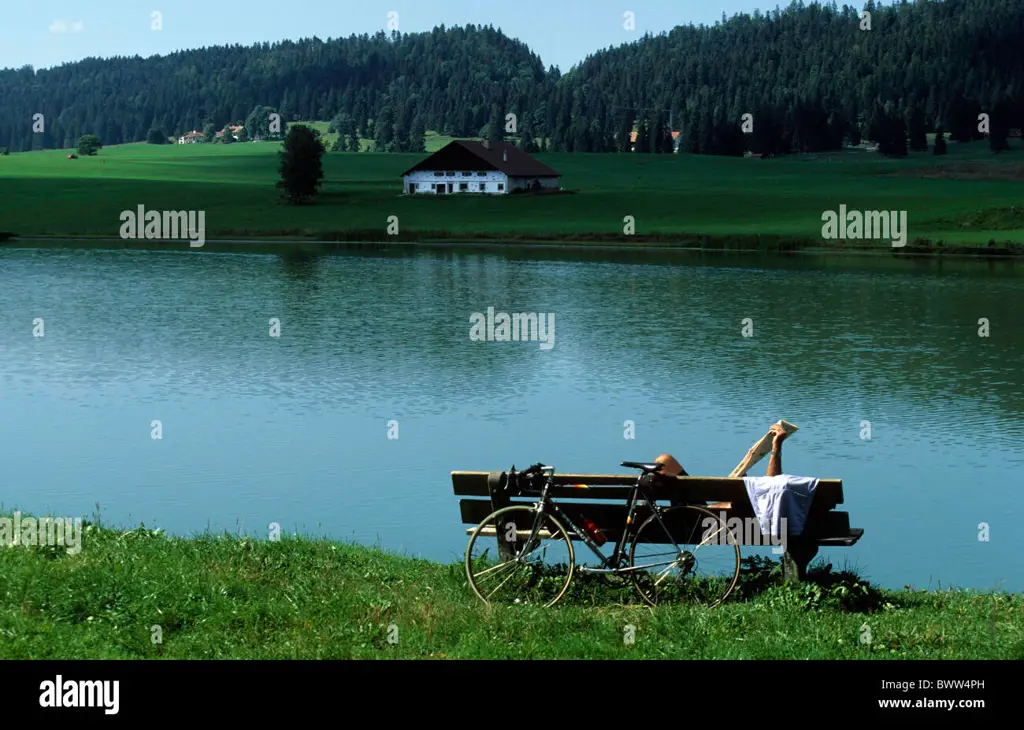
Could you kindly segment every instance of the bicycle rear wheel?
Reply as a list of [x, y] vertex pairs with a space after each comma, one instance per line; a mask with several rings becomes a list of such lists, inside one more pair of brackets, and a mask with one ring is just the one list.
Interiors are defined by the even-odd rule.
[[550, 607], [563, 597], [573, 579], [574, 563], [574, 550], [568, 533], [559, 520], [547, 513], [541, 513], [536, 537], [530, 541], [531, 531], [537, 516], [537, 506], [515, 505], [498, 510], [483, 520], [473, 532], [466, 553], [466, 568], [469, 585], [478, 598], [489, 604], [532, 605]]
[[740, 569], [740, 549], [735, 537], [721, 518], [703, 507], [688, 505], [654, 512], [638, 529], [630, 549], [630, 567], [645, 569], [633, 571], [634, 585], [645, 601], [652, 606], [668, 601], [687, 602], [712, 608], [726, 600], [736, 586]]

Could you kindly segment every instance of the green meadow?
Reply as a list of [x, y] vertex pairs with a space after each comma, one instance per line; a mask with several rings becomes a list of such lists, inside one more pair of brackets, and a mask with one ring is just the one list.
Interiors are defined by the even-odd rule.
[[[951, 146], [947, 157], [918, 152], [898, 161], [865, 151], [783, 157], [769, 160], [683, 155], [545, 154], [538, 157], [563, 174], [564, 193], [555, 195], [467, 196], [402, 196], [400, 174], [423, 158], [422, 154], [328, 153], [324, 159], [325, 181], [321, 195], [309, 206], [285, 206], [276, 187], [278, 142], [167, 146], [134, 144], [102, 149], [97, 156], [68, 160], [68, 150], [30, 152], [0, 157], [0, 232], [29, 236], [117, 238], [122, 210], [205, 210], [208, 239], [279, 238], [317, 240], [508, 241], [680, 245], [712, 245], [717, 241], [736, 241], [758, 247], [765, 241], [790, 242], [807, 246], [890, 249], [889, 241], [822, 241], [822, 213], [845, 204], [848, 210], [907, 210], [910, 245], [936, 247], [1024, 245], [1024, 155], [1019, 148], [994, 156], [983, 142]], [[399, 236], [391, 237], [387, 231], [389, 216], [399, 216]], [[635, 236], [622, 234], [627, 215], [635, 219]], [[450, 140], [430, 134], [429, 152]]]
[[0, 659], [252, 659], [257, 658], [460, 659], [546, 658], [627, 659], [1024, 659], [1024, 598], [1018, 595], [939, 588], [886, 591], [875, 588], [852, 571], [819, 564], [808, 583], [784, 584], [773, 561], [748, 559], [736, 591], [727, 603], [711, 610], [685, 604], [646, 608], [632, 590], [613, 589], [598, 580], [577, 580], [567, 596], [554, 608], [485, 606], [470, 593], [462, 563], [446, 565], [323, 539], [284, 536], [278, 541], [206, 534], [176, 539], [146, 528], [113, 529], [93, 523], [83, 527], [80, 551], [70, 555], [65, 547], [15, 545], [0, 550]]

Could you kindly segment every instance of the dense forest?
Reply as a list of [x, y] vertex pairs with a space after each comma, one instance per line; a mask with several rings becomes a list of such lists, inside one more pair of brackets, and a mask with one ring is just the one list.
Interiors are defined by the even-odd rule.
[[[525, 45], [488, 26], [439, 27], [427, 33], [362, 35], [341, 39], [206, 48], [150, 58], [89, 59], [46, 70], [0, 70], [0, 146], [16, 151], [73, 146], [81, 134], [96, 133], [105, 145], [146, 140], [154, 128], [173, 136], [245, 121], [257, 107], [278, 110], [285, 121], [332, 120], [344, 150], [353, 137], [372, 137], [380, 150], [417, 150], [427, 129], [455, 136], [507, 137], [532, 150], [607, 152], [629, 150], [631, 132], [637, 130], [636, 151], [671, 152], [671, 130], [680, 132], [681, 149], [695, 153], [742, 154], [744, 148], [766, 154], [834, 149], [867, 137], [900, 154], [900, 148], [920, 149], [927, 132], [943, 130], [955, 141], [979, 137], [978, 114], [990, 114], [992, 138], [1005, 138], [1008, 129], [1024, 126], [1024, 3], [1020, 0], [935, 0], [878, 7], [869, 1], [870, 30], [858, 7], [794, 3], [784, 10], [735, 16], [711, 27], [680, 26], [669, 32], [594, 53], [564, 75], [549, 67]], [[45, 131], [33, 132], [35, 114], [44, 114]], [[507, 134], [505, 117], [516, 114], [517, 131]], [[745, 113], [752, 122], [741, 129]]]

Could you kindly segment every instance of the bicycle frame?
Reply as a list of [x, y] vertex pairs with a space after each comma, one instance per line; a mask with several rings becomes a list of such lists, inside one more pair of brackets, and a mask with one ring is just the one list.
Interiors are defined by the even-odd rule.
[[679, 545], [675, 542], [662, 519], [661, 510], [642, 484], [643, 476], [639, 477], [633, 486], [627, 501], [627, 515], [623, 531], [616, 543], [611, 558], [607, 557], [601, 552], [600, 548], [587, 532], [574, 523], [552, 498], [548, 496], [549, 489], [553, 486], [554, 469], [544, 469], [547, 476], [537, 506], [537, 513], [526, 544], [530, 545], [536, 537], [544, 511], [549, 509], [554, 516], [568, 525], [571, 529], [598, 558], [605, 567], [595, 568], [581, 565], [576, 568], [582, 573], [623, 574], [673, 564], [675, 560], [642, 565], [622, 567], [622, 563], [626, 556], [626, 547], [637, 508], [642, 500], [652, 508], [652, 513], [661, 524], [677, 552], [681, 552]]

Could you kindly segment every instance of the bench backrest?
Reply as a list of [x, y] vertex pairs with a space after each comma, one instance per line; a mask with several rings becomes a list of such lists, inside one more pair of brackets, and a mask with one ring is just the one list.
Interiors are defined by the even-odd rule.
[[[637, 474], [555, 474], [554, 481], [557, 486], [548, 493], [574, 521], [583, 513], [598, 525], [611, 540], [621, 534], [626, 517], [625, 504], [632, 486], [636, 482]], [[729, 503], [728, 507], [716, 506], [712, 511], [727, 518], [754, 518], [743, 478], [687, 476], [675, 478], [649, 488], [652, 497], [657, 500], [681, 499], [690, 504]], [[452, 471], [453, 494], [460, 496], [460, 510], [464, 524], [477, 524], [494, 510], [511, 503], [535, 500], [537, 495], [504, 492], [508, 474], [501, 472]], [[826, 538], [850, 534], [849, 513], [833, 511], [835, 506], [843, 503], [842, 481], [837, 479], [821, 479], [816, 490], [804, 532], [805, 537]], [[641, 509], [637, 519], [644, 519], [646, 511]]]

